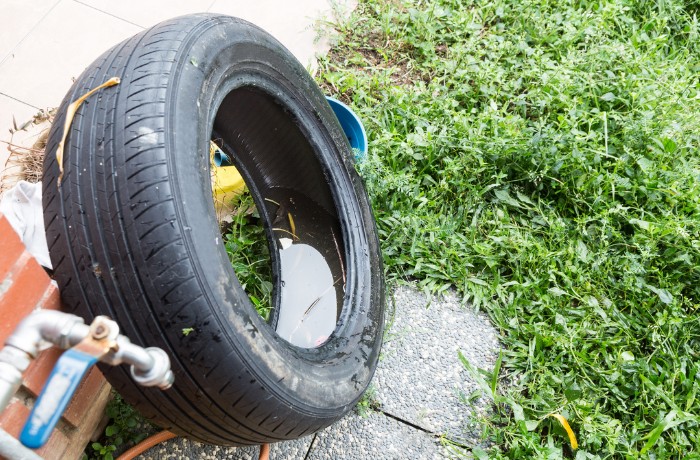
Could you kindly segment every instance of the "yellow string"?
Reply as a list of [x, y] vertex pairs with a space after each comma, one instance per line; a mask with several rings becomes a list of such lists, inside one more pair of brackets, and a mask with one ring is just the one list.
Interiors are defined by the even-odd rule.
[[90, 96], [100, 89], [120, 84], [120, 77], [114, 77], [89, 91], [69, 105], [66, 111], [66, 119], [64, 125], [64, 130], [63, 135], [56, 151], [56, 158], [59, 169], [59, 174], [57, 184], [60, 187], [64, 170], [63, 165], [64, 144], [74, 117], [81, 104]]

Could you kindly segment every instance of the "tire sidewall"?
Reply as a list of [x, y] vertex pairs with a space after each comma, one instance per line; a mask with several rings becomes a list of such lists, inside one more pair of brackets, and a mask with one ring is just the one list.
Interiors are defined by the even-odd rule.
[[[294, 402], [298, 410], [320, 415], [336, 413], [355, 403], [370, 382], [378, 358], [383, 324], [383, 289], [376, 237], [367, 199], [354, 170], [342, 131], [318, 88], [309, 75], [280, 44], [259, 33], [256, 27], [241, 20], [216, 18], [197, 25], [204, 29], [195, 42], [181, 47], [166, 98], [166, 144], [165, 149], [178, 216], [177, 224], [190, 253], [203, 291], [217, 324], [253, 377], [281, 399]], [[275, 96], [293, 114], [312, 145], [332, 191], [342, 225], [348, 271], [344, 304], [339, 324], [329, 341], [316, 349], [300, 349], [281, 339], [256, 313], [237, 279], [226, 254], [212, 204], [208, 145], [216, 112], [226, 94], [247, 84]]]

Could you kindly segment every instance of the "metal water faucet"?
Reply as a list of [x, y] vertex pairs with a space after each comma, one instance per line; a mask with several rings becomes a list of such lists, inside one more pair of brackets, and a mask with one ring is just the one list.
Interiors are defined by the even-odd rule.
[[119, 334], [118, 324], [105, 316], [97, 316], [89, 327], [81, 317], [53, 310], [38, 310], [22, 320], [0, 351], [0, 413], [4, 410], [22, 383], [22, 375], [32, 360], [42, 351], [54, 345], [68, 350], [60, 356], [35, 404], [20, 436], [19, 442], [0, 429], [0, 454], [8, 458], [38, 458], [38, 456], [24, 447], [35, 448], [41, 447], [48, 439], [82, 379], [89, 369], [98, 361], [112, 365], [129, 364], [132, 377], [138, 383], [144, 386], [155, 386], [164, 390], [172, 386], [174, 379], [168, 356], [162, 349], [155, 347], [144, 348], [134, 344], [126, 337]]

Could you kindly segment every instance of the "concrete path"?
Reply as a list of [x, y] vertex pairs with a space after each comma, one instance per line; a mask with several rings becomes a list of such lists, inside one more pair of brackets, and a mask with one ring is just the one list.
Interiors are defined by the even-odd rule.
[[[284, 44], [306, 66], [312, 69], [316, 66], [315, 55], [327, 52], [330, 46], [327, 38], [318, 39], [318, 23], [337, 15], [342, 16], [354, 8], [357, 0], [259, 0], [253, 1], [229, 0], [0, 0], [0, 18], [4, 21], [0, 30], [0, 141], [10, 141], [10, 130], [15, 122], [19, 126], [30, 119], [41, 109], [57, 107], [77, 76], [103, 52], [112, 46], [144, 29], [170, 18], [190, 13], [203, 12], [221, 13], [240, 17], [261, 26]], [[0, 177], [9, 153], [4, 143], [0, 142]]]
[[[373, 384], [375, 410], [362, 417], [355, 410], [340, 421], [318, 434], [293, 442], [272, 444], [270, 456], [271, 460], [306, 460], [366, 459], [381, 460], [454, 458], [459, 450], [444, 445], [448, 439], [464, 445], [480, 444], [480, 431], [474, 417], [488, 409], [488, 402], [482, 399], [470, 406], [463, 400], [478, 388], [458, 359], [460, 350], [473, 366], [484, 369], [493, 369], [499, 346], [497, 334], [486, 315], [462, 306], [455, 294], [429, 299], [412, 287], [400, 287], [389, 304], [388, 322], [383, 349]], [[258, 448], [229, 448], [209, 446], [183, 439], [176, 439], [147, 451], [141, 458], [155, 460], [200, 458], [249, 460], [258, 458]]]
[[[395, 292], [391, 303], [384, 348], [373, 385], [375, 410], [363, 417], [354, 412], [321, 433], [293, 442], [272, 445], [271, 459], [427, 459], [452, 457], [455, 453], [443, 445], [442, 439], [452, 439], [469, 445], [478, 442], [478, 429], [473, 420], [473, 407], [462, 402], [476, 387], [458, 360], [457, 351], [461, 350], [475, 367], [492, 368], [498, 347], [497, 336], [486, 317], [462, 306], [453, 294], [431, 301], [415, 289], [403, 287]], [[77, 75], [99, 55], [114, 44], [164, 19], [188, 13], [206, 11], [224, 13], [248, 19], [272, 33], [312, 70], [315, 65], [315, 56], [328, 50], [328, 39], [317, 40], [317, 21], [330, 18], [334, 11], [348, 12], [354, 0], [259, 0], [255, 2], [210, 0], [1, 0], [0, 15], [5, 24], [0, 30], [0, 141], [9, 141], [13, 118], [19, 126], [41, 109], [56, 107]], [[159, 459], [229, 458], [234, 459], [258, 459], [258, 448], [226, 448], [204, 445], [184, 439], [176, 439], [149, 450], [142, 458]], [[0, 175], [8, 153], [5, 146], [0, 143]], [[484, 404], [476, 404], [476, 411], [483, 410]]]

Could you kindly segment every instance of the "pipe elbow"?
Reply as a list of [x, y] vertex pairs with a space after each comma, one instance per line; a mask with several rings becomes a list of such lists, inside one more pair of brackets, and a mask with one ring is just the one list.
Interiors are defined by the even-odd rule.
[[46, 343], [54, 344], [62, 348], [69, 348], [77, 336], [75, 329], [87, 328], [82, 318], [74, 315], [52, 310], [38, 310], [23, 319], [12, 334], [6, 341], [6, 345], [10, 345], [23, 351], [35, 358], [41, 350], [46, 349]]

